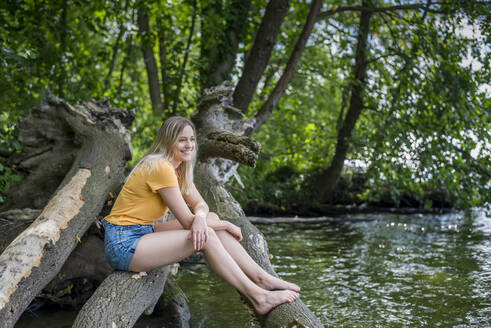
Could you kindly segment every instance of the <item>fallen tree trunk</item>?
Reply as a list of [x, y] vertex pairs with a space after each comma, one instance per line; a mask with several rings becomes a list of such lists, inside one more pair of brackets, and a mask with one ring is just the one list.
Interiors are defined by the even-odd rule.
[[[233, 176], [239, 179], [236, 170], [240, 163], [254, 166], [260, 147], [256, 142], [244, 137], [245, 133], [255, 122], [248, 120], [244, 120], [237, 114], [237, 110], [230, 106], [233, 88], [227, 85], [223, 85], [206, 92], [198, 107], [198, 111], [193, 119], [197, 129], [199, 144], [206, 144], [207, 149], [211, 148], [210, 144], [215, 140], [220, 140], [220, 147], [216, 147], [213, 152], [214, 157], [210, 157], [205, 153], [200, 153], [199, 159], [195, 169], [195, 184], [212, 211], [216, 212], [222, 219], [228, 220], [241, 227], [243, 236], [242, 244], [246, 250], [255, 261], [268, 272], [277, 276], [270, 263], [267, 243], [262, 233], [247, 220], [240, 205], [224, 187], [225, 182]], [[263, 327], [303, 327], [323, 327], [322, 323], [306, 306], [301, 300], [297, 298], [296, 302], [283, 304], [277, 307], [264, 316], [256, 316]], [[224, 158], [233, 158], [238, 164]], [[230, 138], [230, 134], [234, 134], [237, 138]], [[228, 147], [222, 143], [231, 143]]]
[[162, 323], [165, 323], [165, 327], [182, 328], [189, 328], [190, 326], [189, 322], [191, 317], [188, 301], [186, 296], [175, 280], [170, 277], [165, 282], [164, 292], [160, 298], [154, 310], [153, 315], [157, 316]]
[[27, 208], [25, 209], [14, 209], [0, 213], [0, 254], [4, 251], [7, 246], [23, 231], [38, 217], [42, 210], [34, 209]]
[[120, 328], [133, 326], [143, 312], [147, 314], [151, 314], [163, 291], [166, 279], [173, 266], [166, 266], [164, 267], [152, 270], [147, 273], [140, 273], [117, 271], [108, 276], [80, 311], [72, 327], [77, 328], [108, 327], [116, 327]]
[[[71, 166], [57, 190], [51, 197], [39, 216], [31, 225], [12, 241], [0, 256], [0, 327], [12, 327], [31, 301], [39, 292], [55, 276], [88, 228], [94, 221], [101, 210], [109, 192], [114, 192], [120, 185], [124, 177], [124, 165], [131, 156], [131, 149], [127, 128], [133, 120], [133, 115], [125, 110], [114, 109], [103, 103], [90, 101], [82, 105], [72, 106], [60, 99], [49, 96], [45, 104], [33, 110], [24, 123], [26, 133], [25, 140], [30, 138], [36, 141], [31, 144], [47, 143], [53, 149], [71, 149], [70, 153], [75, 154]], [[73, 149], [69, 147], [64, 137], [68, 135], [73, 142]], [[31, 173], [39, 177], [41, 172], [39, 168], [46, 166], [40, 165]], [[30, 185], [30, 189], [36, 189], [39, 185]], [[43, 124], [38, 126], [41, 130], [35, 128], [40, 120]], [[63, 130], [58, 133], [50, 133], [59, 129]], [[51, 135], [57, 136], [50, 140]], [[61, 142], [64, 146], [58, 147]]]

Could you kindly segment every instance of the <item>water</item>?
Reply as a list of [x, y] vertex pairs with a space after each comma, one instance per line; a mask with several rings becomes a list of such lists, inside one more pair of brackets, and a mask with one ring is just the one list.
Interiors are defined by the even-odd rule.
[[[301, 224], [257, 225], [267, 238], [274, 267], [281, 277], [296, 283], [302, 287], [301, 298], [327, 327], [491, 327], [491, 220], [481, 212], [476, 211], [467, 214], [459, 213], [440, 215], [404, 215], [378, 214], [350, 216], [346, 222], [315, 224]], [[237, 293], [202, 265], [184, 266], [178, 276], [178, 281], [190, 300], [193, 327], [257, 327], [243, 306]], [[162, 327], [143, 317], [138, 323], [138, 327]], [[46, 327], [62, 327], [62, 325], [42, 324]], [[29, 327], [21, 322], [15, 327]], [[36, 318], [36, 326], [40, 326], [40, 318]]]
[[[465, 214], [429, 215], [394, 215], [386, 214], [356, 215], [356, 219], [338, 223], [257, 225], [267, 238], [274, 267], [281, 277], [296, 283], [302, 287], [301, 298], [327, 327], [491, 327], [491, 219], [478, 212]], [[204, 266], [191, 269], [192, 275], [181, 275], [181, 285], [189, 297], [195, 324], [200, 323], [204, 327], [255, 327], [249, 315], [241, 307], [236, 293], [222, 283]], [[212, 281], [209, 286], [202, 281]], [[195, 298], [193, 290], [199, 290]], [[227, 324], [233, 318], [234, 325]]]

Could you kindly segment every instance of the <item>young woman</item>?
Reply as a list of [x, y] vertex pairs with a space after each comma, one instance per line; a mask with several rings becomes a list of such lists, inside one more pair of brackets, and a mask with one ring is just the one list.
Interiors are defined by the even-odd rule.
[[[241, 229], [230, 222], [220, 220], [216, 214], [211, 212], [193, 183], [193, 163], [196, 153], [196, 135], [193, 123], [181, 117], [172, 117], [164, 122], [153, 145], [149, 151], [130, 174], [117, 199], [111, 212], [103, 221], [106, 233], [105, 238], [105, 252], [110, 263], [115, 269], [140, 272], [176, 262], [198, 251], [203, 252], [210, 268], [249, 299], [259, 314], [265, 314], [275, 307], [286, 302], [293, 302], [299, 295], [300, 287], [270, 275], [257, 264], [253, 260], [239, 243], [242, 238]], [[153, 224], [166, 214], [169, 208], [177, 219], [159, 224]], [[193, 209], [194, 215], [190, 210], [187, 204]]]

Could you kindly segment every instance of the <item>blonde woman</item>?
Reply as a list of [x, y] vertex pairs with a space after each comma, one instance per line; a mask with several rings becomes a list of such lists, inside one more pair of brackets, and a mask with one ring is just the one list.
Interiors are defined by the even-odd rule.
[[[105, 238], [105, 249], [108, 260], [113, 267], [120, 270], [141, 272], [176, 262], [198, 251], [203, 253], [211, 269], [248, 298], [259, 314], [264, 314], [282, 303], [291, 302], [298, 298], [300, 289], [297, 285], [284, 281], [269, 274], [256, 264], [240, 244], [242, 238], [241, 229], [230, 222], [220, 220], [216, 214], [211, 212], [193, 183], [193, 164], [196, 154], [196, 137], [195, 128], [192, 122], [182, 117], [171, 117], [164, 122], [152, 147], [129, 175], [117, 199], [111, 212], [103, 221], [106, 233]], [[159, 224], [155, 224], [169, 209], [177, 219]], [[187, 204], [192, 208], [192, 213]]]

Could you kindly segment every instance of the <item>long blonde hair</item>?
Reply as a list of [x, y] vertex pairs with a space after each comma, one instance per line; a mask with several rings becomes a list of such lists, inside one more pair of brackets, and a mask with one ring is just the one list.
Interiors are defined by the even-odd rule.
[[[189, 120], [185, 118], [177, 116], [169, 118], [163, 122], [158, 132], [156, 139], [146, 154], [138, 163], [129, 175], [127, 179], [139, 168], [148, 167], [149, 171], [155, 169], [158, 161], [162, 159], [170, 162], [173, 158], [173, 151], [183, 130], [187, 126], [191, 126], [191, 127], [196, 138], [196, 132], [194, 124]], [[183, 162], [176, 168], [176, 172], [178, 179], [180, 188], [182, 192], [187, 194], [191, 189], [193, 182], [193, 168], [197, 152], [197, 143], [196, 143], [192, 161], [187, 162]]]

